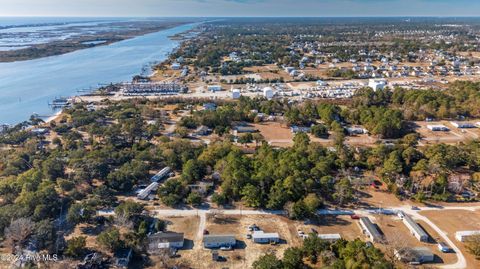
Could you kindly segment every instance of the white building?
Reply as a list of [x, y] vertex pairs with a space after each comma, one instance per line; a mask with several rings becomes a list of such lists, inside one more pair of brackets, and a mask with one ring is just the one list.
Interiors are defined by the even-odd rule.
[[318, 237], [323, 240], [330, 241], [332, 242], [340, 240], [342, 238], [340, 234], [318, 234]]
[[349, 135], [359, 135], [368, 133], [368, 132], [365, 128], [359, 127], [350, 127], [346, 128], [346, 130]]
[[476, 124], [479, 128], [480, 126], [480, 122], [476, 122]]
[[229, 247], [233, 248], [236, 244], [236, 240], [234, 235], [205, 235], [203, 238], [203, 243], [205, 248], [214, 248]]
[[159, 183], [157, 182], [152, 182], [151, 184], [144, 189], [140, 191], [137, 195], [137, 198], [143, 200], [147, 199], [151, 192], [157, 190], [159, 185]]
[[387, 84], [387, 81], [384, 79], [370, 79], [368, 85], [368, 87], [372, 88], [374, 91], [379, 90], [383, 90]]
[[467, 122], [452, 122], [454, 121], [450, 122], [453, 126], [460, 129], [465, 128], [476, 128], [475, 124], [474, 124]]
[[414, 264], [418, 264], [429, 263], [434, 261], [435, 256], [428, 247], [415, 247], [413, 248], [409, 248], [395, 249], [394, 252], [395, 257], [399, 260], [406, 263]]
[[397, 214], [402, 220], [406, 227], [408, 228], [412, 235], [414, 235], [419, 241], [423, 242], [427, 242], [429, 238], [428, 234], [408, 215], [401, 211]]
[[264, 97], [268, 99], [272, 99], [274, 95], [274, 92], [272, 88], [270, 87], [267, 87], [263, 88], [263, 93]]
[[284, 69], [286, 73], [290, 74], [291, 72], [297, 70], [293, 67], [285, 67]]
[[166, 167], [162, 169], [159, 172], [151, 178], [152, 183], [153, 182], [157, 182], [161, 180], [167, 176], [171, 171], [170, 167]]
[[480, 235], [480, 230], [476, 230], [478, 231], [458, 231], [455, 233], [455, 237], [458, 241], [463, 242], [468, 241], [470, 237], [474, 236], [475, 235]]
[[153, 234], [148, 237], [148, 253], [154, 254], [158, 252], [162, 249], [171, 249], [169, 248], [179, 249], [183, 248], [184, 244], [184, 233], [166, 232], [158, 232], [160, 233]]
[[317, 80], [316, 83], [317, 86], [326, 86], [329, 84], [325, 82], [326, 81], [321, 80]]
[[361, 217], [360, 220], [360, 227], [363, 233], [373, 242], [382, 242], [383, 238], [380, 232], [377, 227], [372, 223], [368, 217]]
[[240, 98], [241, 94], [240, 90], [238, 89], [233, 89], [232, 92], [232, 97], [233, 99], [237, 99]]
[[427, 128], [432, 131], [449, 131], [449, 128], [444, 125], [427, 125]]
[[208, 87], [207, 85], [207, 90], [212, 92], [221, 91], [222, 89], [221, 85], [209, 85]]
[[254, 231], [252, 235], [252, 238], [253, 242], [258, 243], [273, 243], [271, 242], [278, 243], [280, 240], [280, 238], [278, 233], [264, 233], [266, 232], [259, 230], [261, 231]]
[[171, 67], [173, 70], [180, 70], [181, 69], [181, 65], [180, 64], [175, 62], [175, 63], [172, 64]]

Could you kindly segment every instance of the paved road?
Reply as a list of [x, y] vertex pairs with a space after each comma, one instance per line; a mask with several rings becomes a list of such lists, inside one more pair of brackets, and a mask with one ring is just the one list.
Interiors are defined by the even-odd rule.
[[[458, 210], [466, 210], [471, 211], [480, 210], [480, 206], [458, 206], [436, 207], [421, 207], [417, 210], [413, 210], [408, 204], [404, 206], [389, 208], [383, 208], [384, 211], [398, 211], [400, 210], [410, 215], [415, 219], [422, 220], [434, 229], [445, 242], [454, 250], [458, 260], [452, 264], [441, 265], [440, 268], [449, 269], [462, 269], [467, 267], [467, 263], [463, 254], [453, 241], [449, 239], [446, 233], [442, 230], [434, 223], [426, 217], [418, 213], [424, 211]], [[214, 209], [162, 209], [152, 211], [158, 216], [194, 216], [198, 215], [200, 218], [200, 223], [197, 235], [197, 240], [202, 238], [206, 223], [206, 215], [216, 213], [216, 214], [233, 215], [282, 215], [286, 213], [281, 210], [252, 210], [230, 209], [224, 209], [220, 210]], [[353, 213], [356, 214], [367, 215], [374, 214], [372, 210], [350, 210], [319, 210], [317, 214], [324, 215], [339, 214], [348, 215]]]

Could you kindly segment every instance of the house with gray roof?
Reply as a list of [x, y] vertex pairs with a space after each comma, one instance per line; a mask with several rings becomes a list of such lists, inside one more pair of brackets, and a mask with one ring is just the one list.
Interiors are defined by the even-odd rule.
[[368, 238], [374, 242], [381, 242], [383, 241], [383, 237], [376, 225], [374, 225], [368, 217], [361, 217], [360, 220], [360, 226], [362, 230], [362, 231]]
[[230, 247], [234, 248], [236, 244], [236, 240], [234, 235], [226, 234], [228, 235], [204, 235], [203, 240], [203, 244], [205, 248], [213, 248]]
[[157, 252], [162, 249], [179, 249], [183, 248], [184, 244], [184, 233], [166, 232], [159, 232], [148, 236], [148, 252], [152, 254]]

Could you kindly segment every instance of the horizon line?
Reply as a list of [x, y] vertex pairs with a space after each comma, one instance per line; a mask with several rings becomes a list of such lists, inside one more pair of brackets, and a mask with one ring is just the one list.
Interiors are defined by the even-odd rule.
[[475, 16], [467, 15], [460, 15], [454, 16], [450, 15], [446, 16], [442, 15], [386, 15], [382, 16], [376, 15], [366, 15], [344, 16], [340, 15], [332, 16], [270, 16], [266, 15], [258, 16], [167, 16], [124, 16], [113, 16], [107, 15], [97, 16], [75, 15], [76, 16], [64, 15], [0, 15], [0, 19], [5, 18], [480, 18], [480, 15]]

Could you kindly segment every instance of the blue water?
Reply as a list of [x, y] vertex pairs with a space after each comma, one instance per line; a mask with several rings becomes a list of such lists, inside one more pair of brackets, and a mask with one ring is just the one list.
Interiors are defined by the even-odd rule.
[[33, 60], [9, 63], [0, 63], [0, 123], [14, 124], [28, 119], [34, 113], [41, 115], [52, 115], [53, 111], [49, 108], [48, 103], [54, 98], [60, 96], [70, 96], [78, 94], [77, 90], [94, 87], [101, 83], [119, 82], [131, 80], [132, 76], [140, 73], [145, 65], [154, 62], [165, 60], [169, 53], [178, 46], [179, 42], [169, 39], [170, 36], [192, 29], [198, 24], [189, 24], [115, 43], [110, 45], [97, 47], [81, 50], [66, 54]]

